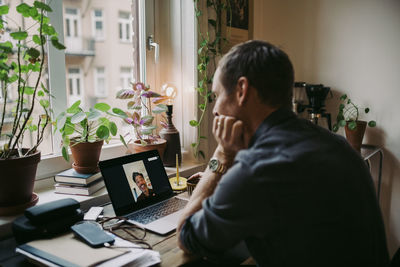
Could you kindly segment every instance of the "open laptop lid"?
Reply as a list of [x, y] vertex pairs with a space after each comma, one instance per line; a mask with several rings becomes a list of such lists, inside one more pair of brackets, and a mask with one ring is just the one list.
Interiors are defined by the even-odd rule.
[[123, 216], [153, 204], [157, 203], [173, 196], [173, 192], [171, 187], [163, 164], [157, 150], [153, 150], [98, 162], [103, 177], [115, 212], [117, 216]]

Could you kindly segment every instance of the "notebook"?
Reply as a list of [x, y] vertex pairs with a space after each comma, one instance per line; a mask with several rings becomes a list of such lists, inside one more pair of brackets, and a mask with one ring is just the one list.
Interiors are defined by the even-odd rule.
[[116, 215], [127, 217], [131, 223], [136, 224], [156, 233], [163, 235], [168, 233], [176, 229], [179, 216], [182, 210], [187, 203], [187, 200], [174, 196], [170, 183], [161, 159], [157, 150], [153, 150], [98, 162], [110, 198]]

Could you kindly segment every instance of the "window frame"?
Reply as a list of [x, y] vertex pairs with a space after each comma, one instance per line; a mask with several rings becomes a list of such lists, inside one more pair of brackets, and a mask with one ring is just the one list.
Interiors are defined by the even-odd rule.
[[[105, 66], [96, 66], [94, 69], [94, 78], [95, 92], [95, 96], [99, 98], [104, 98], [108, 96], [108, 92], [107, 87], [108, 89], [107, 83], [107, 79], [106, 75], [107, 71]], [[102, 78], [104, 79], [104, 92], [99, 91], [99, 79]], [[103, 69], [103, 73], [98, 72], [99, 68], [101, 68]]]
[[[92, 37], [97, 41], [104, 41], [106, 37], [106, 31], [105, 27], [106, 27], [104, 15], [104, 10], [99, 8], [94, 8], [92, 11]], [[102, 25], [101, 36], [99, 36], [97, 35], [96, 22], [98, 22], [98, 21], [102, 22]], [[101, 17], [97, 17], [95, 13], [97, 12], [95, 11], [101, 11], [102, 14]]]
[[[132, 15], [130, 12], [128, 18], [123, 18], [119, 15], [122, 13], [127, 13], [123, 11], [118, 11], [118, 37], [120, 42], [127, 43], [131, 43], [132, 41]], [[120, 27], [122, 30], [122, 39], [121, 36]], [[127, 28], [125, 27], [128, 27], [128, 30], [126, 30]]]

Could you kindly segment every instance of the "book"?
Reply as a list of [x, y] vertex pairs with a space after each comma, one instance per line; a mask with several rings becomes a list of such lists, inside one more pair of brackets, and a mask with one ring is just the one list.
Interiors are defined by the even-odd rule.
[[82, 174], [77, 172], [72, 168], [67, 170], [66, 170], [55, 175], [54, 180], [59, 183], [72, 183], [86, 185], [102, 177], [100, 172], [92, 174]]
[[109, 248], [104, 247], [98, 248], [92, 248], [78, 239], [77, 240], [71, 232], [54, 238], [37, 240], [21, 245], [16, 248], [16, 252], [26, 256], [33, 262], [48, 266], [122, 266], [128, 264], [135, 266], [151, 266], [161, 262], [160, 258], [160, 254], [156, 251], [141, 249], [135, 244], [116, 236], [114, 245]]
[[99, 179], [87, 185], [80, 185], [69, 183], [56, 183], [55, 186], [55, 193], [68, 194], [79, 195], [83, 195], [88, 196], [96, 192], [105, 186], [104, 181], [103, 179]]

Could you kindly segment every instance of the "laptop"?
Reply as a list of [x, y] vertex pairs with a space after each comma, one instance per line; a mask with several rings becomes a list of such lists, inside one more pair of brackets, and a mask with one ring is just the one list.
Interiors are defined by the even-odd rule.
[[186, 199], [175, 196], [172, 189], [167, 175], [161, 159], [157, 150], [152, 150], [111, 159], [99, 162], [99, 166], [110, 198], [116, 215], [128, 218], [128, 222], [138, 225], [158, 234], [164, 235], [176, 229], [179, 217], [182, 210], [187, 203]]

